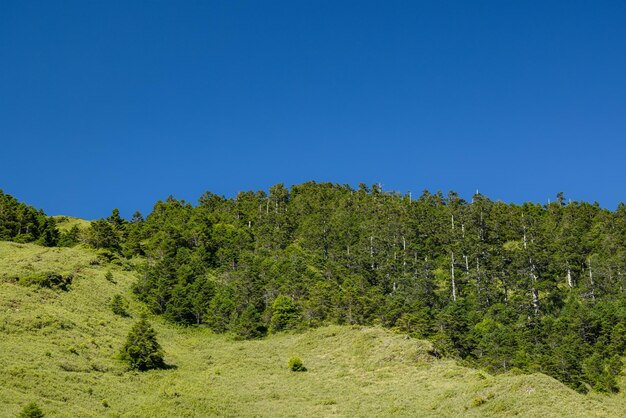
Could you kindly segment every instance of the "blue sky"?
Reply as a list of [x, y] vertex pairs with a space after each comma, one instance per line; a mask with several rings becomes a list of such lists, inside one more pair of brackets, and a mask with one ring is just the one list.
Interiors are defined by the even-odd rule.
[[626, 200], [626, 9], [626, 1], [234, 1], [0, 1], [0, 189], [51, 214], [67, 214], [91, 219], [106, 216], [116, 206], [127, 218], [137, 209], [147, 214], [156, 200], [172, 195], [193, 202], [206, 190], [232, 197], [239, 191], [265, 189], [278, 182], [293, 184], [310, 180], [352, 184], [381, 182], [387, 191], [455, 190], [468, 199], [476, 189], [495, 200], [545, 202], [561, 190], [568, 199], [597, 201], [609, 209]]

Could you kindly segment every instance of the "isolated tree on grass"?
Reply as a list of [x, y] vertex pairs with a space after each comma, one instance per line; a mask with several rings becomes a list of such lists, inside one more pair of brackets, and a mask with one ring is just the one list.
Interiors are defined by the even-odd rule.
[[120, 358], [128, 363], [131, 369], [143, 371], [156, 368], [160, 368], [164, 366], [163, 353], [162, 349], [156, 338], [156, 332], [145, 318], [141, 318], [132, 328], [129, 333], [125, 344], [120, 353]]
[[23, 408], [19, 415], [17, 415], [17, 418], [40, 418], [44, 417], [44, 413], [43, 412], [38, 405], [34, 402], [30, 402]]

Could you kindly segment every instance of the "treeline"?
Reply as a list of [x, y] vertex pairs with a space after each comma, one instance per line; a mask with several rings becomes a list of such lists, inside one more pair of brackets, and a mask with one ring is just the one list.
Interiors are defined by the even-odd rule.
[[379, 186], [347, 186], [310, 182], [287, 189], [280, 183], [266, 192], [244, 192], [231, 199], [206, 192], [195, 206], [172, 197], [158, 202], [145, 220], [138, 212], [130, 222], [121, 218], [116, 210], [109, 218], [94, 222], [81, 240], [120, 257], [145, 256], [145, 264], [133, 291], [155, 313], [181, 324], [203, 324], [219, 332], [232, 332], [246, 339], [284, 330], [317, 326], [328, 323], [380, 325], [433, 341], [435, 354], [455, 357], [493, 372], [514, 370], [543, 372], [580, 391], [614, 391], [626, 343], [626, 299], [625, 290], [626, 254], [626, 205], [613, 212], [585, 202], [567, 202], [562, 193], [549, 205], [497, 203], [478, 193], [468, 203], [455, 193], [422, 193], [420, 197], [383, 192]]
[[279, 183], [266, 192], [246, 192], [229, 199], [206, 192], [195, 206], [173, 198], [157, 203], [145, 220], [136, 215], [132, 222], [107, 221], [117, 233], [119, 250], [126, 255], [143, 254], [148, 260], [134, 291], [153, 311], [181, 324], [205, 324], [218, 332], [231, 331], [247, 339], [291, 328], [312, 327], [327, 323], [379, 324], [434, 341], [436, 354], [458, 357], [496, 373], [513, 369], [544, 372], [580, 391], [614, 391], [626, 342], [626, 301], [624, 290], [626, 266], [626, 205], [613, 212], [585, 202], [567, 202], [561, 193], [548, 205], [528, 203], [520, 205], [495, 202], [478, 193], [468, 203], [453, 192], [447, 194], [423, 192], [420, 197], [382, 192], [381, 187], [360, 185], [356, 190], [348, 186], [310, 182], [287, 189]]
[[55, 246], [58, 244], [59, 234], [54, 219], [46, 216], [42, 210], [37, 210], [30, 206], [20, 202], [12, 196], [0, 190], [0, 240], [24, 243], [34, 242], [46, 246]]

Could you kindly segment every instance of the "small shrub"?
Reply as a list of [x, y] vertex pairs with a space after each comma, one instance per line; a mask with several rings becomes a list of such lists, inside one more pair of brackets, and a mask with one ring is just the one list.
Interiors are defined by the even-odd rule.
[[25, 406], [17, 417], [18, 418], [39, 418], [44, 417], [44, 413], [43, 412], [38, 405], [34, 402], [30, 402]]
[[128, 303], [121, 295], [117, 294], [113, 296], [113, 297], [110, 303], [111, 308], [113, 313], [124, 317], [128, 317], [129, 315], [127, 311]]
[[303, 372], [307, 371], [307, 370], [302, 361], [299, 357], [295, 356], [291, 358], [290, 359], [288, 365], [289, 369], [294, 372]]
[[74, 364], [68, 362], [64, 362], [60, 364], [59, 365], [60, 369], [67, 372], [79, 372], [83, 371], [80, 367]]
[[476, 397], [478, 398], [474, 398], [474, 399], [472, 402], [472, 406], [477, 407], [478, 407], [486, 403], [487, 402], [484, 398], [480, 397]]
[[58, 290], [68, 291], [73, 279], [72, 275], [64, 276], [60, 274], [52, 272], [47, 272], [45, 273], [35, 274], [19, 278], [19, 284], [23, 286], [37, 286], [43, 288], [48, 288]]
[[112, 263], [119, 262], [119, 258], [117, 254], [114, 252], [107, 249], [100, 249], [97, 253], [98, 261], [102, 264]]
[[109, 404], [107, 400], [106, 399], [102, 399], [101, 403], [104, 408], [109, 408], [110, 405]]
[[108, 270], [105, 275], [105, 279], [110, 282], [115, 284], [116, 282], [112, 273], [110, 270]]

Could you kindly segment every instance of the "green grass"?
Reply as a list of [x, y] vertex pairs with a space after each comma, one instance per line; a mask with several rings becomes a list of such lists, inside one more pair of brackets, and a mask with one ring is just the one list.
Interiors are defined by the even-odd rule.
[[[116, 357], [128, 331], [144, 309], [133, 299], [128, 291], [135, 278], [132, 272], [122, 270], [120, 266], [104, 264], [93, 251], [86, 249], [50, 249], [34, 245], [0, 242], [0, 416], [14, 417], [28, 402], [36, 401], [48, 416], [198, 417], [215, 415], [228, 416], [513, 416], [622, 416], [626, 406], [625, 395], [580, 395], [551, 378], [541, 374], [492, 376], [447, 360], [436, 360], [428, 354], [429, 343], [405, 337], [380, 328], [330, 326], [297, 334], [281, 334], [254, 341], [237, 341], [227, 335], [216, 335], [205, 329], [177, 327], [152, 318], [171, 369], [130, 373]], [[75, 276], [69, 292], [20, 286], [12, 279], [41, 271], [52, 271]], [[114, 294], [122, 294], [130, 301], [129, 318], [113, 315], [108, 303]], [[301, 357], [308, 372], [292, 373], [287, 362], [294, 356]], [[105, 279], [108, 270], [113, 273], [113, 282]]]
[[84, 229], [90, 226], [91, 222], [83, 219], [66, 216], [61, 215], [53, 216], [53, 217], [57, 223], [57, 228], [61, 231], [66, 231], [70, 230], [73, 226], [77, 225], [80, 229]]

